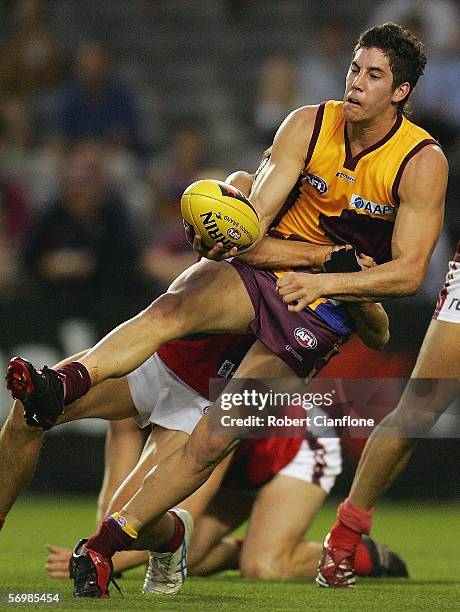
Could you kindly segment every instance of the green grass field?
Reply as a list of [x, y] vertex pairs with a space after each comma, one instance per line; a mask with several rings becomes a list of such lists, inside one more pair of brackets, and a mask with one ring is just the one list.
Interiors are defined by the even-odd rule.
[[[410, 580], [360, 580], [353, 591], [327, 591], [317, 589], [312, 582], [293, 581], [287, 582], [261, 582], [240, 579], [234, 571], [211, 578], [190, 578], [179, 595], [168, 597], [148, 597], [140, 593], [143, 575], [140, 569], [129, 572], [120, 582], [124, 599], [111, 587], [112, 599], [103, 601], [75, 600], [71, 594], [71, 582], [48, 579], [44, 571], [45, 542], [71, 546], [80, 537], [89, 535], [94, 529], [95, 500], [85, 498], [67, 499], [36, 497], [26, 497], [21, 499], [9, 517], [0, 537], [0, 607], [13, 609], [78, 608], [88, 610], [95, 608], [130, 610], [148, 608], [158, 610], [246, 610], [363, 610], [460, 610], [460, 561], [459, 554], [460, 532], [459, 507], [452, 504], [424, 505], [420, 503], [381, 506], [376, 516], [374, 533], [377, 538], [388, 543], [404, 557], [408, 564], [411, 575]], [[5, 604], [5, 593], [60, 593], [60, 605], [42, 605], [15, 606]], [[319, 539], [334, 519], [334, 504], [329, 504], [323, 511], [312, 529], [312, 537]]]

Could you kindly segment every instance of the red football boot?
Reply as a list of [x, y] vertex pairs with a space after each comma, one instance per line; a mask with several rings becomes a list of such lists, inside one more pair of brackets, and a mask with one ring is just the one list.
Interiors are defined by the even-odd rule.
[[5, 376], [7, 387], [11, 392], [12, 397], [21, 401], [24, 407], [24, 414], [27, 424], [32, 427], [36, 427], [45, 431], [53, 427], [57, 420], [64, 410], [64, 391], [63, 384], [59, 376], [55, 371], [44, 366], [42, 370], [38, 370], [27, 360], [17, 357], [9, 361]]
[[317, 586], [321, 588], [353, 588], [355, 585], [355, 575], [354, 566], [355, 550], [351, 553], [329, 546], [330, 533], [326, 535], [321, 556], [319, 561], [316, 582]]
[[113, 565], [111, 559], [91, 549], [81, 550], [87, 539], [82, 539], [76, 546], [72, 554], [69, 565], [69, 570], [70, 576], [74, 581], [74, 596], [80, 598], [101, 598], [106, 599], [110, 597], [108, 588], [111, 581], [120, 593], [122, 592], [113, 579]]

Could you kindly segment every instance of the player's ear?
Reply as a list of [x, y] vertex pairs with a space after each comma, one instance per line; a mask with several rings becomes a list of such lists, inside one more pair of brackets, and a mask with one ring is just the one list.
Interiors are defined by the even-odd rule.
[[396, 87], [396, 88], [393, 93], [393, 95], [391, 101], [394, 103], [398, 103], [402, 101], [407, 97], [409, 93], [411, 88], [409, 82], [405, 82]]

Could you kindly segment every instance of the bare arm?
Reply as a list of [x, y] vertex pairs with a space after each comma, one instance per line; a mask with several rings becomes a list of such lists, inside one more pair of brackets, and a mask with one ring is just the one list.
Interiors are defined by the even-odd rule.
[[220, 259], [238, 255], [238, 258], [253, 266], [268, 269], [288, 267], [303, 267], [321, 271], [325, 259], [333, 248], [331, 245], [314, 245], [306, 242], [277, 239], [264, 235], [269, 225], [285, 201], [304, 167], [306, 155], [318, 107], [304, 107], [290, 114], [281, 126], [275, 138], [270, 158], [257, 178], [243, 171], [237, 171], [228, 176], [225, 182], [233, 185], [249, 197], [258, 211], [263, 232], [260, 239], [251, 249], [239, 254], [235, 248], [228, 252], [223, 251], [223, 246], [219, 243], [210, 250], [202, 244], [200, 236], [196, 235], [194, 239], [190, 234], [190, 228], [186, 228], [187, 238], [198, 255], [211, 259]]
[[251, 201], [259, 215], [262, 236], [266, 233], [271, 223], [287, 198], [303, 170], [318, 108], [317, 106], [306, 106], [292, 112], [280, 126], [274, 140], [270, 157], [263, 169], [257, 177], [250, 195]]
[[362, 272], [350, 274], [327, 274], [309, 275], [294, 273], [288, 273], [278, 281], [279, 292], [292, 311], [299, 311], [319, 297], [332, 297], [348, 301], [379, 301], [384, 298], [398, 297], [415, 294], [425, 275], [431, 255], [438, 238], [443, 220], [444, 202], [448, 171], [447, 160], [439, 147], [433, 145], [424, 148], [408, 163], [402, 178], [399, 195], [401, 203], [394, 229], [392, 243], [392, 261]]
[[[289, 114], [276, 133], [272, 147], [270, 157], [256, 178], [250, 192], [250, 199], [258, 214], [261, 228], [259, 243], [263, 239], [271, 223], [289, 195], [304, 167], [318, 109], [318, 106], [306, 106], [298, 109]], [[217, 243], [211, 250], [203, 249], [200, 236], [195, 236], [193, 243], [194, 250], [200, 255], [209, 259], [221, 260], [238, 254], [235, 246], [229, 252], [224, 252], [222, 243]], [[242, 172], [236, 172], [229, 176], [227, 181], [238, 187], [242, 191], [248, 195], [248, 184]], [[255, 244], [246, 251], [254, 249]]]
[[[254, 247], [247, 252], [237, 255], [240, 259], [253, 266], [264, 269], [268, 269], [288, 267], [304, 267], [316, 270], [322, 270], [325, 259], [330, 253], [333, 247], [329, 245], [315, 245], [301, 241], [291, 241], [274, 238], [264, 235]], [[254, 176], [242, 171], [237, 171], [227, 177], [226, 182], [233, 185], [248, 196], [253, 192]]]
[[266, 269], [289, 267], [303, 267], [315, 270], [322, 270], [325, 259], [333, 247], [329, 245], [315, 245], [310, 243], [273, 238], [269, 236], [265, 236], [262, 240], [257, 243], [255, 247], [246, 253], [240, 254], [238, 258], [255, 267]]

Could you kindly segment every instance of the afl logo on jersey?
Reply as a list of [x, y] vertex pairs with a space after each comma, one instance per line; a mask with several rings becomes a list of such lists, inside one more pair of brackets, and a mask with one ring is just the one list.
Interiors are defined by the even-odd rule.
[[312, 173], [307, 173], [304, 180], [305, 180], [313, 187], [317, 190], [320, 195], [326, 194], [328, 190], [328, 186], [325, 180], [318, 176]]
[[299, 327], [294, 330], [294, 336], [297, 342], [303, 347], [309, 349], [315, 349], [317, 346], [317, 340], [313, 333], [305, 328]]

